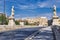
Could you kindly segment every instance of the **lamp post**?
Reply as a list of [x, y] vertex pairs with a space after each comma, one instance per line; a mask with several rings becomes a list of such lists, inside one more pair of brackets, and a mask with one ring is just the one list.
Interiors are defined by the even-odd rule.
[[2, 16], [2, 26], [5, 22], [5, 16], [4, 18], [5, 14], [5, 0], [4, 1], [4, 8]]
[[2, 17], [2, 26], [4, 22], [4, 18], [3, 17], [5, 13], [5, 0], [3, 0], [4, 3], [3, 6], [4, 4], [3, 8], [4, 6]]
[[5, 12], [5, 0], [4, 1], [4, 14]]

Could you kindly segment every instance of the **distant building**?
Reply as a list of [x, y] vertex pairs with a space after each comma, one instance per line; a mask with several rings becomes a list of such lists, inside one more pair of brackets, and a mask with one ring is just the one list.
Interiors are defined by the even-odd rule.
[[22, 20], [19, 20], [19, 24], [22, 26], [26, 25], [24, 24], [26, 23]]
[[34, 24], [35, 21], [36, 23], [36, 19], [34, 18], [28, 18], [26, 19], [29, 24]]
[[25, 25], [27, 21], [25, 20], [19, 19], [14, 20], [20, 23], [19, 24], [19, 25], [24, 26]]
[[25, 20], [27, 20], [29, 24], [33, 24], [41, 26], [48, 26], [48, 19], [45, 17], [40, 17], [36, 18], [31, 18], [33, 19], [29, 18]]
[[39, 26], [48, 26], [48, 19], [45, 17], [40, 17], [39, 24]]

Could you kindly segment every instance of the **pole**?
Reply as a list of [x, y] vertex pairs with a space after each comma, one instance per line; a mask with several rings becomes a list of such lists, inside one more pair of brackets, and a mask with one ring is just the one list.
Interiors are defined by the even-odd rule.
[[3, 25], [5, 21], [5, 16], [4, 18], [5, 14], [5, 0], [4, 1], [4, 10], [2, 16], [2, 25]]

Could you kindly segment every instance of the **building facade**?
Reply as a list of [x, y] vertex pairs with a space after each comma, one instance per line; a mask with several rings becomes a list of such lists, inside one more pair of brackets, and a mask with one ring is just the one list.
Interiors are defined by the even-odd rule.
[[27, 19], [27, 20], [29, 24], [33, 24], [41, 26], [48, 26], [48, 19], [45, 17], [39, 17], [37, 18]]
[[45, 17], [41, 17], [39, 20], [39, 26], [48, 26], [48, 19]]

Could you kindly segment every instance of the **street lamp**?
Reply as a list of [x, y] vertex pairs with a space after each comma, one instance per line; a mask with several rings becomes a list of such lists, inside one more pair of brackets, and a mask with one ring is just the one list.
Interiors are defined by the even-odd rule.
[[5, 16], [4, 18], [5, 14], [5, 0], [3, 0], [4, 2], [4, 10], [2, 16], [2, 26], [5, 22]]

